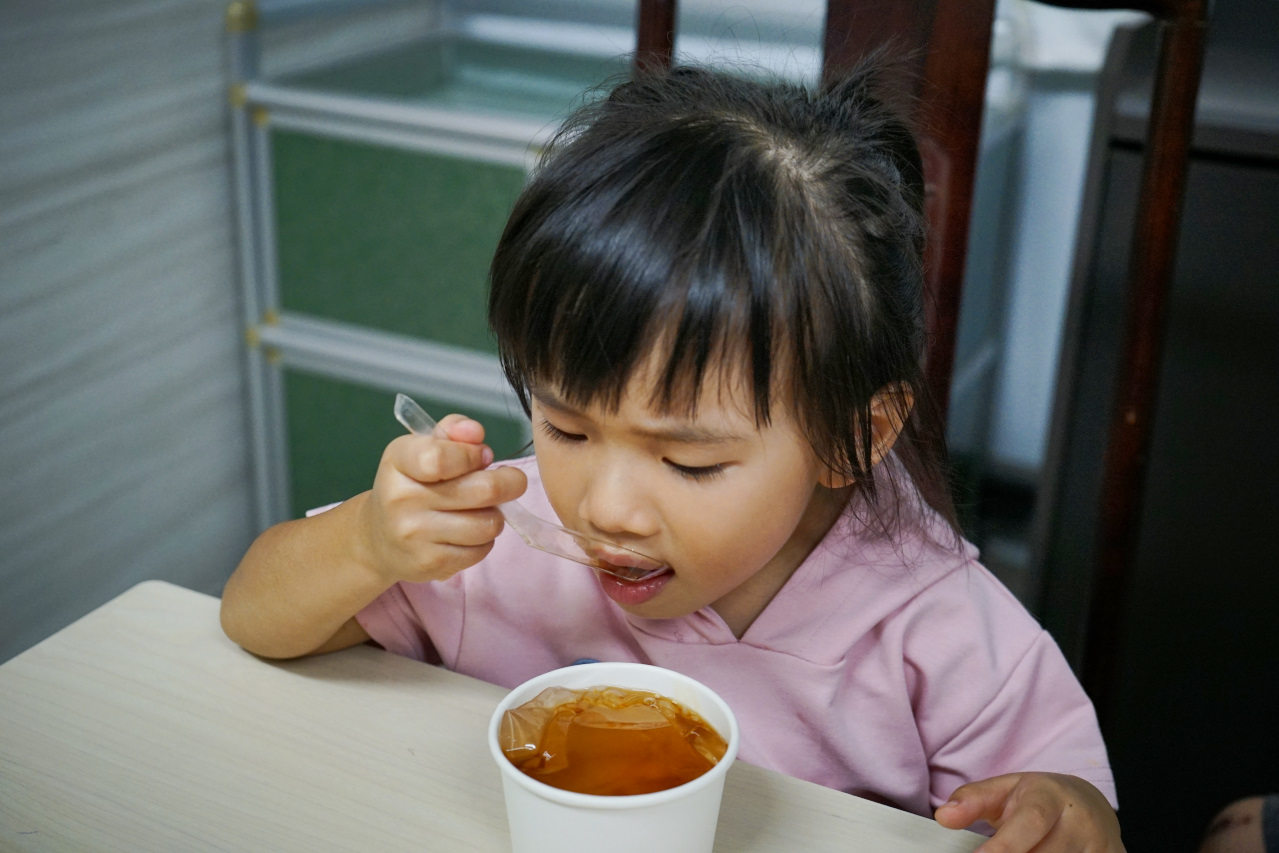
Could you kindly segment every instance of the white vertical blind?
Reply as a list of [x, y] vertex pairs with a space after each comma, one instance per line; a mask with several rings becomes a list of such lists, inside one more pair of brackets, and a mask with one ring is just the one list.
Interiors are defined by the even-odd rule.
[[227, 167], [221, 4], [215, 0], [129, 0], [114, 2], [0, 3], [0, 402], [0, 478], [4, 486], [0, 519], [0, 660], [10, 657], [141, 579], [163, 578], [201, 590], [218, 591], [251, 537], [232, 225]]
[[[239, 314], [230, 179], [222, 0], [8, 0], [0, 4], [0, 660], [8, 659], [141, 579], [162, 578], [199, 590], [217, 593], [253, 537], [241, 368], [243, 336]], [[431, 24], [420, 3], [414, 12], [394, 9], [384, 21], [350, 28], [359, 40]], [[321, 51], [350, 50], [352, 39], [320, 38]], [[280, 48], [300, 64], [316, 56], [285, 41]]]

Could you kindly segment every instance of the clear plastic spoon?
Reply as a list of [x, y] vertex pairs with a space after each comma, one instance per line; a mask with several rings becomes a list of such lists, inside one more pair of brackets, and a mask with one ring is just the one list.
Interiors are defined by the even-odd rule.
[[[511, 501], [497, 506], [507, 523], [530, 547], [587, 565], [626, 581], [639, 582], [667, 570], [667, 565], [623, 546], [578, 533], [539, 518], [518, 503]], [[436, 421], [408, 396], [397, 393], [394, 408], [395, 418], [412, 433], [430, 435], [436, 427]]]

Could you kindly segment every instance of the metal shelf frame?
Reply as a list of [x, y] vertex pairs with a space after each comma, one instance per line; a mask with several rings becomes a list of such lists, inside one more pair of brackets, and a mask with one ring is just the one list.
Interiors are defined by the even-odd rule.
[[496, 356], [337, 321], [292, 313], [281, 308], [271, 138], [272, 129], [511, 166], [531, 172], [539, 148], [555, 128], [530, 118], [477, 113], [342, 94], [297, 89], [260, 78], [260, 26], [322, 13], [346, 11], [378, 5], [377, 0], [237, 2], [227, 8], [230, 120], [242, 314], [246, 340], [245, 373], [256, 525], [262, 529], [292, 517], [284, 386], [286, 367], [386, 391], [403, 391], [457, 404], [473, 411], [507, 417], [520, 410], [518, 401], [506, 382]]

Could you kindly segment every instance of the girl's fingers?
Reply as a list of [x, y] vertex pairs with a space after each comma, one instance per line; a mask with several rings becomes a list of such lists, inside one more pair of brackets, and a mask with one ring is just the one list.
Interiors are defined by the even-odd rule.
[[490, 507], [518, 498], [527, 488], [527, 476], [517, 468], [503, 466], [471, 473], [458, 478], [433, 484], [431, 490], [430, 505], [436, 509], [452, 509], [459, 510]]
[[389, 461], [398, 471], [419, 482], [432, 483], [455, 478], [469, 472], [487, 467], [494, 460], [492, 449], [483, 444], [484, 427], [478, 422], [459, 414], [451, 414], [440, 420], [429, 436], [413, 434], [399, 437], [389, 444], [384, 455], [384, 461]]
[[483, 425], [476, 421], [459, 414], [449, 414], [439, 421], [433, 434], [437, 437], [472, 444], [482, 444], [485, 433]]
[[1062, 814], [1059, 805], [1047, 797], [1029, 796], [1018, 802], [1017, 807], [997, 829], [993, 837], [980, 846], [975, 853], [1022, 853], [1072, 849], [1064, 846], [1053, 847], [1054, 840], [1066, 840], [1061, 828]]
[[403, 436], [388, 446], [374, 489], [381, 503], [398, 516], [404, 513], [415, 515], [424, 510], [441, 510], [460, 511], [490, 508], [519, 498], [527, 488], [527, 476], [517, 467], [472, 468], [491, 459], [488, 455], [475, 456], [478, 446], [414, 436]]
[[420, 483], [436, 483], [454, 479], [489, 466], [493, 459], [492, 450], [483, 444], [474, 444], [434, 437], [407, 435], [396, 438], [388, 445], [383, 459], [402, 474]]
[[943, 826], [954, 829], [966, 828], [980, 819], [997, 826], [1009, 798], [1022, 780], [1022, 774], [1008, 774], [962, 785], [951, 794], [950, 801], [937, 809], [935, 819]]
[[422, 520], [423, 529], [428, 530], [432, 544], [470, 548], [489, 544], [498, 536], [504, 525], [503, 516], [495, 509], [481, 509], [432, 513], [431, 518]]
[[1117, 818], [1103, 795], [1094, 786], [1076, 777], [1047, 773], [1025, 773], [1006, 775], [961, 786], [951, 795], [951, 800], [936, 811], [937, 822], [950, 828], [962, 828], [982, 819], [996, 828], [994, 836], [979, 847], [975, 853], [1062, 853], [1079, 850], [1124, 853]]

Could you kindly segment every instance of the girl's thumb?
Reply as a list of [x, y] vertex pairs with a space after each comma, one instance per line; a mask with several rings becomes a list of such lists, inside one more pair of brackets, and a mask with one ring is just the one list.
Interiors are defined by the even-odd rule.
[[979, 820], [984, 820], [996, 827], [1009, 797], [1021, 780], [1021, 774], [1008, 774], [960, 786], [954, 791], [947, 802], [936, 809], [935, 818], [942, 826], [954, 829], [965, 828]]

